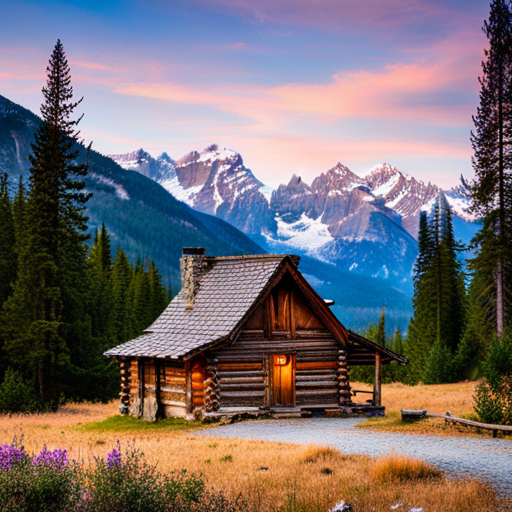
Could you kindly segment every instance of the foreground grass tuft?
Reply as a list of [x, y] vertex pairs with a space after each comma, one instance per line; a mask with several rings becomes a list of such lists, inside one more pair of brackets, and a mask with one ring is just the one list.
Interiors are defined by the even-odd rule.
[[393, 453], [377, 459], [372, 469], [374, 479], [378, 482], [387, 482], [430, 479], [437, 479], [443, 476], [441, 471], [422, 460], [396, 453]]
[[108, 418], [102, 421], [87, 423], [79, 427], [80, 430], [91, 432], [113, 432], [136, 431], [182, 431], [191, 430], [203, 426], [201, 422], [193, 422], [180, 418], [169, 418], [161, 419], [155, 422], [151, 422], [128, 416], [123, 416], [117, 415]]

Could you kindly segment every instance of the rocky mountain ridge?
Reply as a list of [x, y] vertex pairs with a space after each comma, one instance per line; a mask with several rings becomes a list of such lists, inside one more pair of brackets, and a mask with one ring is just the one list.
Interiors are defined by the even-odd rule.
[[[440, 187], [404, 174], [390, 164], [378, 165], [362, 178], [340, 163], [315, 178], [310, 185], [294, 174], [288, 184], [282, 184], [275, 190], [265, 187], [243, 163], [242, 156], [234, 151], [211, 145], [201, 152], [193, 151], [173, 163], [166, 154], [151, 160], [143, 150], [139, 150], [140, 157], [136, 159], [132, 154], [110, 156], [125, 168], [148, 174], [148, 169], [161, 169], [150, 175], [176, 197], [200, 211], [218, 216], [247, 234], [269, 251], [296, 252], [338, 265], [343, 269], [369, 276], [391, 279], [398, 283], [410, 283], [412, 266], [417, 252], [416, 240], [419, 214], [422, 209], [429, 210], [441, 191]], [[464, 224], [472, 220], [465, 210], [467, 204], [462, 187], [444, 192], [455, 214]]]

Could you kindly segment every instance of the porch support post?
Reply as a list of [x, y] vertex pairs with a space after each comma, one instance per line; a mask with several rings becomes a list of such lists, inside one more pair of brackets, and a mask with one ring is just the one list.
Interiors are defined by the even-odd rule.
[[374, 390], [374, 406], [381, 406], [381, 388], [382, 366], [381, 356], [380, 352], [375, 352], [375, 367]]

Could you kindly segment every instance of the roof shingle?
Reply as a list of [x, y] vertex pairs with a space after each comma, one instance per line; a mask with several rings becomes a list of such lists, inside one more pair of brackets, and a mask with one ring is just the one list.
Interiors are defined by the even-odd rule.
[[278, 269], [286, 256], [280, 255], [265, 255], [216, 258], [208, 258], [212, 268], [201, 278], [199, 290], [196, 294], [193, 309], [186, 309], [183, 290], [178, 294], [155, 322], [146, 330], [146, 334], [106, 351], [105, 356], [146, 357], [178, 358], [198, 348], [229, 336], [262, 292], [267, 284]]

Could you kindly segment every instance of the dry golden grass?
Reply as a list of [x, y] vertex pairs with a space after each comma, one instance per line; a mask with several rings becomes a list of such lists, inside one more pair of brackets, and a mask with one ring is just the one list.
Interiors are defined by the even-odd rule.
[[[445, 414], [448, 410], [452, 416], [459, 416], [473, 413], [473, 399], [474, 389], [482, 381], [473, 381], [452, 384], [430, 385], [419, 384], [415, 386], [407, 386], [401, 383], [382, 384], [382, 405], [386, 406], [386, 412], [391, 411], [398, 412], [402, 409], [422, 409], [426, 408], [429, 412]], [[354, 389], [371, 390], [372, 387], [362, 383], [350, 383]]]
[[[447, 423], [442, 419], [432, 418], [424, 419], [414, 422], [401, 422], [400, 409], [426, 409], [431, 413], [444, 414], [449, 411], [452, 416], [474, 419], [473, 400], [474, 389], [482, 381], [475, 381], [451, 384], [407, 386], [401, 383], [383, 384], [382, 389], [382, 403], [386, 408], [386, 417], [373, 419], [360, 425], [359, 427], [405, 433], [442, 435], [477, 436], [492, 436], [492, 431], [477, 431], [476, 429], [458, 424]], [[361, 383], [351, 383], [353, 389], [362, 390], [370, 390], [371, 386]]]
[[67, 448], [72, 458], [88, 463], [96, 456], [106, 456], [119, 439], [124, 447], [130, 444], [140, 449], [149, 462], [157, 464], [160, 471], [167, 472], [184, 469], [203, 474], [208, 483], [232, 496], [241, 493], [247, 498], [252, 512], [325, 512], [341, 499], [352, 504], [356, 512], [384, 511], [400, 501], [404, 504], [399, 511], [422, 506], [425, 511], [452, 512], [490, 512], [501, 510], [491, 489], [477, 481], [456, 481], [446, 477], [413, 479], [406, 482], [398, 481], [391, 485], [378, 477], [375, 468], [379, 461], [365, 456], [345, 455], [327, 446], [304, 446], [258, 441], [196, 437], [187, 432], [155, 431], [106, 432], [85, 430], [79, 425], [91, 421], [99, 421], [116, 412], [116, 404], [68, 406], [55, 414], [44, 415], [0, 417], [0, 443], [10, 442], [14, 435], [24, 434], [25, 445], [29, 451], [38, 451], [45, 444], [50, 448]]
[[440, 470], [420, 459], [397, 453], [391, 453], [377, 459], [372, 469], [372, 473], [375, 480], [379, 482], [389, 482], [413, 480], [435, 479], [443, 476]]

